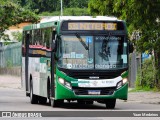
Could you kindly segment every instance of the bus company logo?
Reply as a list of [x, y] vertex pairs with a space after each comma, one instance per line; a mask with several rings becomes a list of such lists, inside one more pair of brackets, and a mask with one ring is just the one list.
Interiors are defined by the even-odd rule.
[[99, 77], [97, 76], [91, 76], [88, 78], [93, 79], [99, 79]]
[[98, 81], [93, 81], [93, 85], [96, 86], [98, 85]]
[[12, 117], [11, 114], [11, 112], [2, 112], [2, 117], [4, 118], [8, 118]]

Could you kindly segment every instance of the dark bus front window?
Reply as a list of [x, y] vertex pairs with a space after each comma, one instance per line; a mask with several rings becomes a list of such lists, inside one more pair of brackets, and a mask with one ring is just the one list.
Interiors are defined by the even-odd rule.
[[111, 69], [127, 67], [127, 42], [124, 42], [124, 37], [120, 36], [96, 36], [95, 39], [95, 69]]

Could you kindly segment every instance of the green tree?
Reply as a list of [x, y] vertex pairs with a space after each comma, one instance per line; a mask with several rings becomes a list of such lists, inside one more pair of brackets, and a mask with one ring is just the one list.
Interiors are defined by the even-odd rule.
[[34, 13], [29, 10], [24, 9], [18, 4], [16, 4], [10, 0], [0, 0], [1, 5], [0, 6], [0, 38], [4, 35], [4, 31], [10, 27], [10, 26], [19, 24], [20, 23], [26, 21], [34, 23], [38, 21], [39, 19], [39, 17]]
[[[60, 11], [61, 5], [61, 0], [19, 0], [19, 3], [24, 7], [28, 8], [32, 10], [36, 10], [38, 11], [36, 12], [40, 14], [44, 12], [49, 12], [51, 13], [56, 11]], [[63, 9], [70, 8], [87, 8], [88, 6], [88, 1], [90, 0], [62, 0], [63, 2]]]
[[109, 16], [113, 15], [113, 0], [90, 0], [88, 4], [88, 6], [90, 14], [95, 15], [111, 15]]
[[155, 61], [155, 65], [156, 71], [157, 71], [155, 84], [159, 87], [160, 87], [160, 48], [160, 37], [159, 33], [160, 29], [160, 0], [153, 0], [155, 1], [147, 0], [143, 0], [145, 1], [139, 0], [90, 0], [89, 3], [89, 10], [92, 15], [111, 15], [116, 16], [121, 19], [125, 20], [127, 23], [128, 28], [130, 36], [134, 30], [137, 30], [141, 32], [142, 34], [141, 38], [139, 40], [135, 41], [134, 41], [136, 45], [136, 49], [141, 52], [148, 51], [151, 53], [154, 51]]
[[45, 11], [50, 12], [52, 12], [58, 10], [60, 10], [60, 0], [19, 0], [20, 2], [18, 3], [22, 4], [20, 5], [28, 9], [33, 10], [34, 10], [38, 13], [47, 12]]
[[[89, 15], [89, 13], [87, 9], [88, 8], [82, 8], [84, 9], [80, 8], [65, 8], [63, 11], [63, 15], [66, 16], [85, 16]], [[60, 11], [56, 11], [51, 13], [47, 12], [43, 12], [40, 14], [38, 15], [43, 16], [59, 16], [60, 15]]]
[[22, 33], [23, 32], [18, 32], [20, 31], [16, 32], [13, 32], [11, 33], [13, 37], [13, 39], [19, 41], [17, 42], [21, 42], [23, 38]]
[[67, 8], [87, 8], [88, 6], [88, 1], [90, 0], [63, 0], [64, 2], [64, 7]]

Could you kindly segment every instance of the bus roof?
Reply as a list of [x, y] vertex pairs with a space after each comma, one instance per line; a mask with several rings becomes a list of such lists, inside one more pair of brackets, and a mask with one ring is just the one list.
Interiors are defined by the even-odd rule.
[[23, 29], [24, 31], [29, 30], [43, 28], [49, 27], [56, 26], [56, 22], [66, 20], [86, 20], [101, 21], [103, 20], [108, 21], [106, 20], [111, 21], [121, 21], [119, 20], [115, 17], [101, 16], [95, 16], [97, 17], [89, 16], [47, 16], [49, 17], [45, 17], [39, 22], [41, 23], [36, 24], [32, 24], [24, 27]]
[[115, 17], [101, 16], [95, 16], [97, 17], [89, 16], [52, 16], [48, 17], [44, 17], [40, 22], [42, 23], [54, 21], [70, 20], [93, 20], [97, 21], [104, 20], [115, 21], [119, 20]]

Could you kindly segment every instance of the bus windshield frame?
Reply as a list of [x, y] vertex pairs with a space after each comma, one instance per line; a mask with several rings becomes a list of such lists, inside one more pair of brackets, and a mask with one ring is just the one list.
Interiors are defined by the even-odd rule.
[[[92, 35], [94, 36], [88, 35], [80, 35], [80, 39], [79, 37], [78, 39], [76, 35], [62, 35], [59, 40], [57, 54], [59, 59], [58, 60], [58, 67], [65, 69], [80, 70], [108, 70], [123, 69], [128, 67], [128, 53], [126, 37], [124, 35], [112, 36], [105, 35], [101, 35], [97, 34], [99, 35]], [[88, 48], [87, 50], [80, 41], [81, 38]]]
[[[57, 52], [58, 60], [57, 62], [58, 68], [62, 69], [71, 70], [111, 70], [124, 69], [128, 68], [128, 49], [127, 32], [124, 21], [89, 21], [85, 20], [81, 21], [76, 20], [72, 20], [70, 21], [63, 21], [61, 24], [60, 32], [60, 36], [58, 42], [58, 48]], [[109, 52], [107, 54], [107, 52], [108, 47], [110, 50], [111, 54], [115, 54], [120, 55], [116, 58], [120, 58], [116, 63], [116, 61], [112, 63], [111, 62], [107, 62], [103, 64], [98, 65], [94, 65], [97, 63], [98, 64], [102, 62], [102, 61], [106, 61], [110, 57]], [[74, 49], [72, 50], [68, 50], [71, 52], [67, 54], [67, 50], [61, 49], [66, 47], [64, 42], [65, 38], [70, 45], [69, 49]], [[113, 42], [115, 45], [115, 48], [109, 48], [109, 46], [104, 44], [108, 44], [112, 45]], [[97, 37], [101, 38], [108, 39], [106, 43], [105, 40], [100, 40], [96, 41], [95, 39], [99, 38]], [[81, 68], [74, 67], [80, 63], [84, 63]], [[84, 61], [81, 59], [87, 58], [86, 55], [92, 56], [92, 58], [89, 57], [89, 58]], [[97, 56], [101, 56], [102, 60], [97, 60]], [[80, 51], [84, 50], [86, 54], [82, 54]], [[113, 39], [117, 39], [119, 43], [113, 41]], [[65, 67], [61, 64], [65, 62], [66, 62], [66, 63]], [[120, 68], [119, 64], [124, 63]], [[121, 38], [123, 42], [119, 42]], [[112, 59], [114, 59], [113, 55], [111, 55]], [[78, 50], [74, 50], [75, 48], [80, 49]], [[86, 24], [83, 27], [82, 24]], [[116, 50], [113, 49], [118, 49], [116, 53]], [[81, 60], [84, 62], [79, 62]], [[65, 61], [70, 61], [68, 63]], [[76, 47], [76, 46], [80, 46], [81, 47]], [[71, 64], [75, 64], [76, 65], [71, 65]], [[85, 66], [89, 66], [90, 67], [85, 67]], [[70, 27], [72, 24], [72, 28]], [[69, 37], [71, 37], [70, 41]], [[64, 52], [64, 56], [63, 54], [62, 52]], [[102, 44], [103, 41], [103, 46]], [[86, 64], [87, 61], [87, 65]]]

